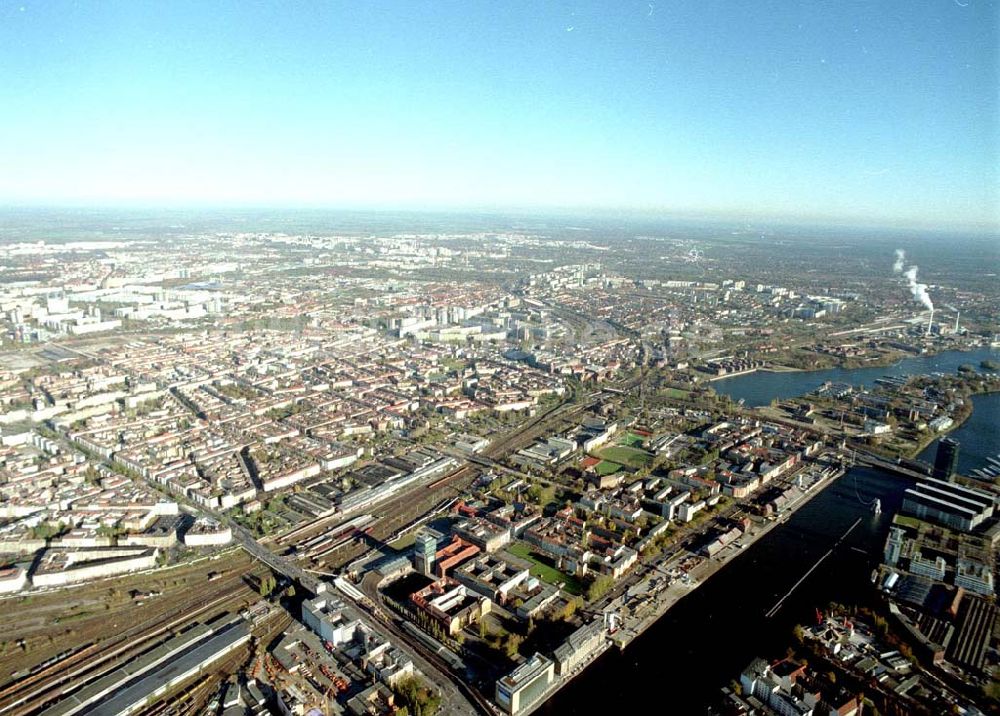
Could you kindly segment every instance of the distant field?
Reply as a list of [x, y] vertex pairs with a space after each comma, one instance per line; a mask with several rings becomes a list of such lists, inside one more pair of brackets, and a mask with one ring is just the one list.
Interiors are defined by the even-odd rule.
[[645, 467], [652, 463], [652, 455], [643, 450], [621, 446], [614, 446], [601, 451], [600, 456], [605, 459], [634, 467]]
[[551, 558], [533, 551], [531, 546], [522, 542], [513, 542], [505, 548], [511, 554], [532, 563], [530, 573], [545, 582], [555, 585], [563, 583], [563, 590], [574, 595], [583, 595], [583, 586], [575, 576], [567, 574], [555, 568], [552, 563]]
[[690, 393], [684, 390], [673, 388], [668, 388], [662, 391], [665, 397], [676, 399], [684, 399], [688, 397]]
[[619, 471], [622, 467], [620, 464], [606, 460], [602, 460], [594, 467], [596, 474], [601, 476], [613, 474]]

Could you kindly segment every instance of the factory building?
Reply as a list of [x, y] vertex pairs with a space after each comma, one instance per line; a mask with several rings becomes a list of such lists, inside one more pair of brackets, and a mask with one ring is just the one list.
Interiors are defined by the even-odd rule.
[[163, 642], [154, 649], [127, 663], [65, 698], [44, 712], [48, 716], [73, 716], [77, 714], [92, 716], [124, 716], [140, 712], [150, 703], [204, 671], [217, 661], [248, 642], [250, 638], [250, 625], [240, 620], [209, 625], [199, 624]]
[[433, 574], [438, 546], [445, 539], [443, 534], [430, 528], [424, 527], [419, 530], [414, 545], [414, 567], [420, 573], [429, 576]]
[[477, 622], [490, 611], [491, 603], [489, 599], [472, 593], [464, 585], [449, 577], [445, 577], [410, 595], [410, 600], [419, 609], [426, 613], [444, 629], [446, 633], [453, 636], [470, 623]]
[[957, 563], [955, 581], [956, 586], [986, 597], [992, 597], [994, 593], [994, 582], [992, 570], [988, 564], [969, 559], [960, 558]]
[[564, 677], [585, 662], [604, 645], [607, 632], [604, 619], [596, 619], [574, 631], [565, 642], [555, 649], [554, 654], [557, 674]]

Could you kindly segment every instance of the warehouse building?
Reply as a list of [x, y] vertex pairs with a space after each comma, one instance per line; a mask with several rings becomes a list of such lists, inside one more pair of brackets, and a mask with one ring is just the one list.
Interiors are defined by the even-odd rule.
[[951, 528], [963, 531], [971, 531], [993, 515], [994, 507], [994, 499], [990, 494], [980, 490], [965, 487], [939, 479], [929, 478], [917, 482], [914, 487], [905, 490], [902, 511], [922, 519], [930, 520]]
[[604, 619], [596, 619], [574, 631], [565, 642], [555, 649], [554, 653], [557, 675], [564, 677], [585, 662], [594, 654], [598, 652], [605, 643], [606, 631]]

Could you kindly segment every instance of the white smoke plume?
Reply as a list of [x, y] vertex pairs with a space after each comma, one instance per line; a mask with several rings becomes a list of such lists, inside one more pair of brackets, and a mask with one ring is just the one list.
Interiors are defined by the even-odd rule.
[[926, 308], [933, 311], [934, 307], [933, 303], [927, 291], [927, 285], [922, 283], [917, 282], [917, 278], [918, 266], [911, 266], [904, 271], [904, 276], [907, 280], [912, 296]]
[[904, 268], [905, 258], [905, 252], [901, 249], [895, 249], [895, 260], [893, 266], [893, 272], [898, 274], [902, 272]]

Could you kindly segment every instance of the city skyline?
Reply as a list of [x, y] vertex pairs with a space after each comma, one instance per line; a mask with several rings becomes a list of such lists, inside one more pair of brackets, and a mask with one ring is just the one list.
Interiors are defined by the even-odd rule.
[[481, 210], [575, 208], [701, 216], [767, 217], [995, 231], [997, 226], [997, 13], [993, 3], [969, 1], [914, 8], [900, 3], [878, 8], [859, 3], [757, 7], [652, 2], [490, 6], [474, 4], [331, 4], [310, 8], [129, 4], [12, 3], [0, 6], [0, 62], [8, 79], [0, 98], [9, 109], [0, 123], [8, 142], [0, 202], [7, 205], [270, 206]]

